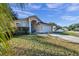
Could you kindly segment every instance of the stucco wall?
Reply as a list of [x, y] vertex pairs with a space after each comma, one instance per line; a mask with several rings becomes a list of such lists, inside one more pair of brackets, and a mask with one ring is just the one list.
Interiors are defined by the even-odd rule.
[[[46, 24], [41, 23], [37, 24], [38, 22], [37, 18], [36, 21], [37, 19], [36, 24], [34, 23], [35, 24], [30, 23], [32, 24], [31, 30], [33, 30], [33, 29], [37, 32], [41, 33], [52, 32], [51, 30], [51, 26], [50, 26]], [[29, 23], [28, 20], [26, 21], [17, 21], [16, 24], [17, 27], [29, 27]], [[33, 27], [33, 25], [34, 25], [34, 26]]]
[[28, 22], [24, 21], [18, 21], [20, 22], [16, 22], [16, 26], [19, 27], [28, 27], [28, 25], [29, 27]]

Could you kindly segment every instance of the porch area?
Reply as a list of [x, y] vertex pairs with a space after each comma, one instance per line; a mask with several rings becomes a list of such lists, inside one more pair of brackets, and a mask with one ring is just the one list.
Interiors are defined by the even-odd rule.
[[16, 21], [15, 23], [17, 28], [15, 32], [15, 34], [31, 34], [35, 32], [36, 32], [36, 28], [37, 22], [36, 20], [33, 20], [29, 18], [29, 19], [22, 21]]

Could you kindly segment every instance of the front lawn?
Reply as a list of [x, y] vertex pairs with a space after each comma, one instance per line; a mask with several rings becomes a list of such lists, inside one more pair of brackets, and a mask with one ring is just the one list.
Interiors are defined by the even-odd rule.
[[75, 55], [73, 56], [78, 55], [79, 55], [79, 44], [71, 43], [67, 41], [63, 40], [60, 40], [59, 38], [48, 36], [47, 37], [32, 35], [24, 35], [20, 36], [17, 36], [13, 38], [9, 41], [10, 46], [11, 44], [11, 48], [14, 52], [13, 51], [14, 54], [12, 55], [21, 55], [25, 56], [23, 55], [28, 56], [41, 56], [39, 55], [43, 56], [47, 56], [45, 55], [49, 56], [53, 55], [51, 56], [57, 55], [57, 56], [61, 55], [59, 56], [65, 55], [69, 55], [67, 56], [71, 55]]
[[65, 31], [60, 34], [69, 35], [70, 35], [79, 37], [79, 33], [78, 33], [74, 31]]

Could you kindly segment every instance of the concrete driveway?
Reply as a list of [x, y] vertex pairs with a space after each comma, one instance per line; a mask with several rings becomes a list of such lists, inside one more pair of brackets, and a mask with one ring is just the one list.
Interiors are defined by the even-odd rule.
[[55, 34], [49, 34], [52, 36], [58, 37], [62, 39], [70, 41], [70, 42], [79, 43], [79, 37], [78, 37], [67, 35]]

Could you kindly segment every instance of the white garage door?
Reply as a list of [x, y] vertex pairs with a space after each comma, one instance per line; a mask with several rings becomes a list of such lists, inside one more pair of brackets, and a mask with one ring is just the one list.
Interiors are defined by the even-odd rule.
[[51, 27], [47, 25], [43, 24], [39, 24], [37, 27], [37, 28], [36, 32], [45, 33], [46, 32], [50, 32], [51, 31]]

